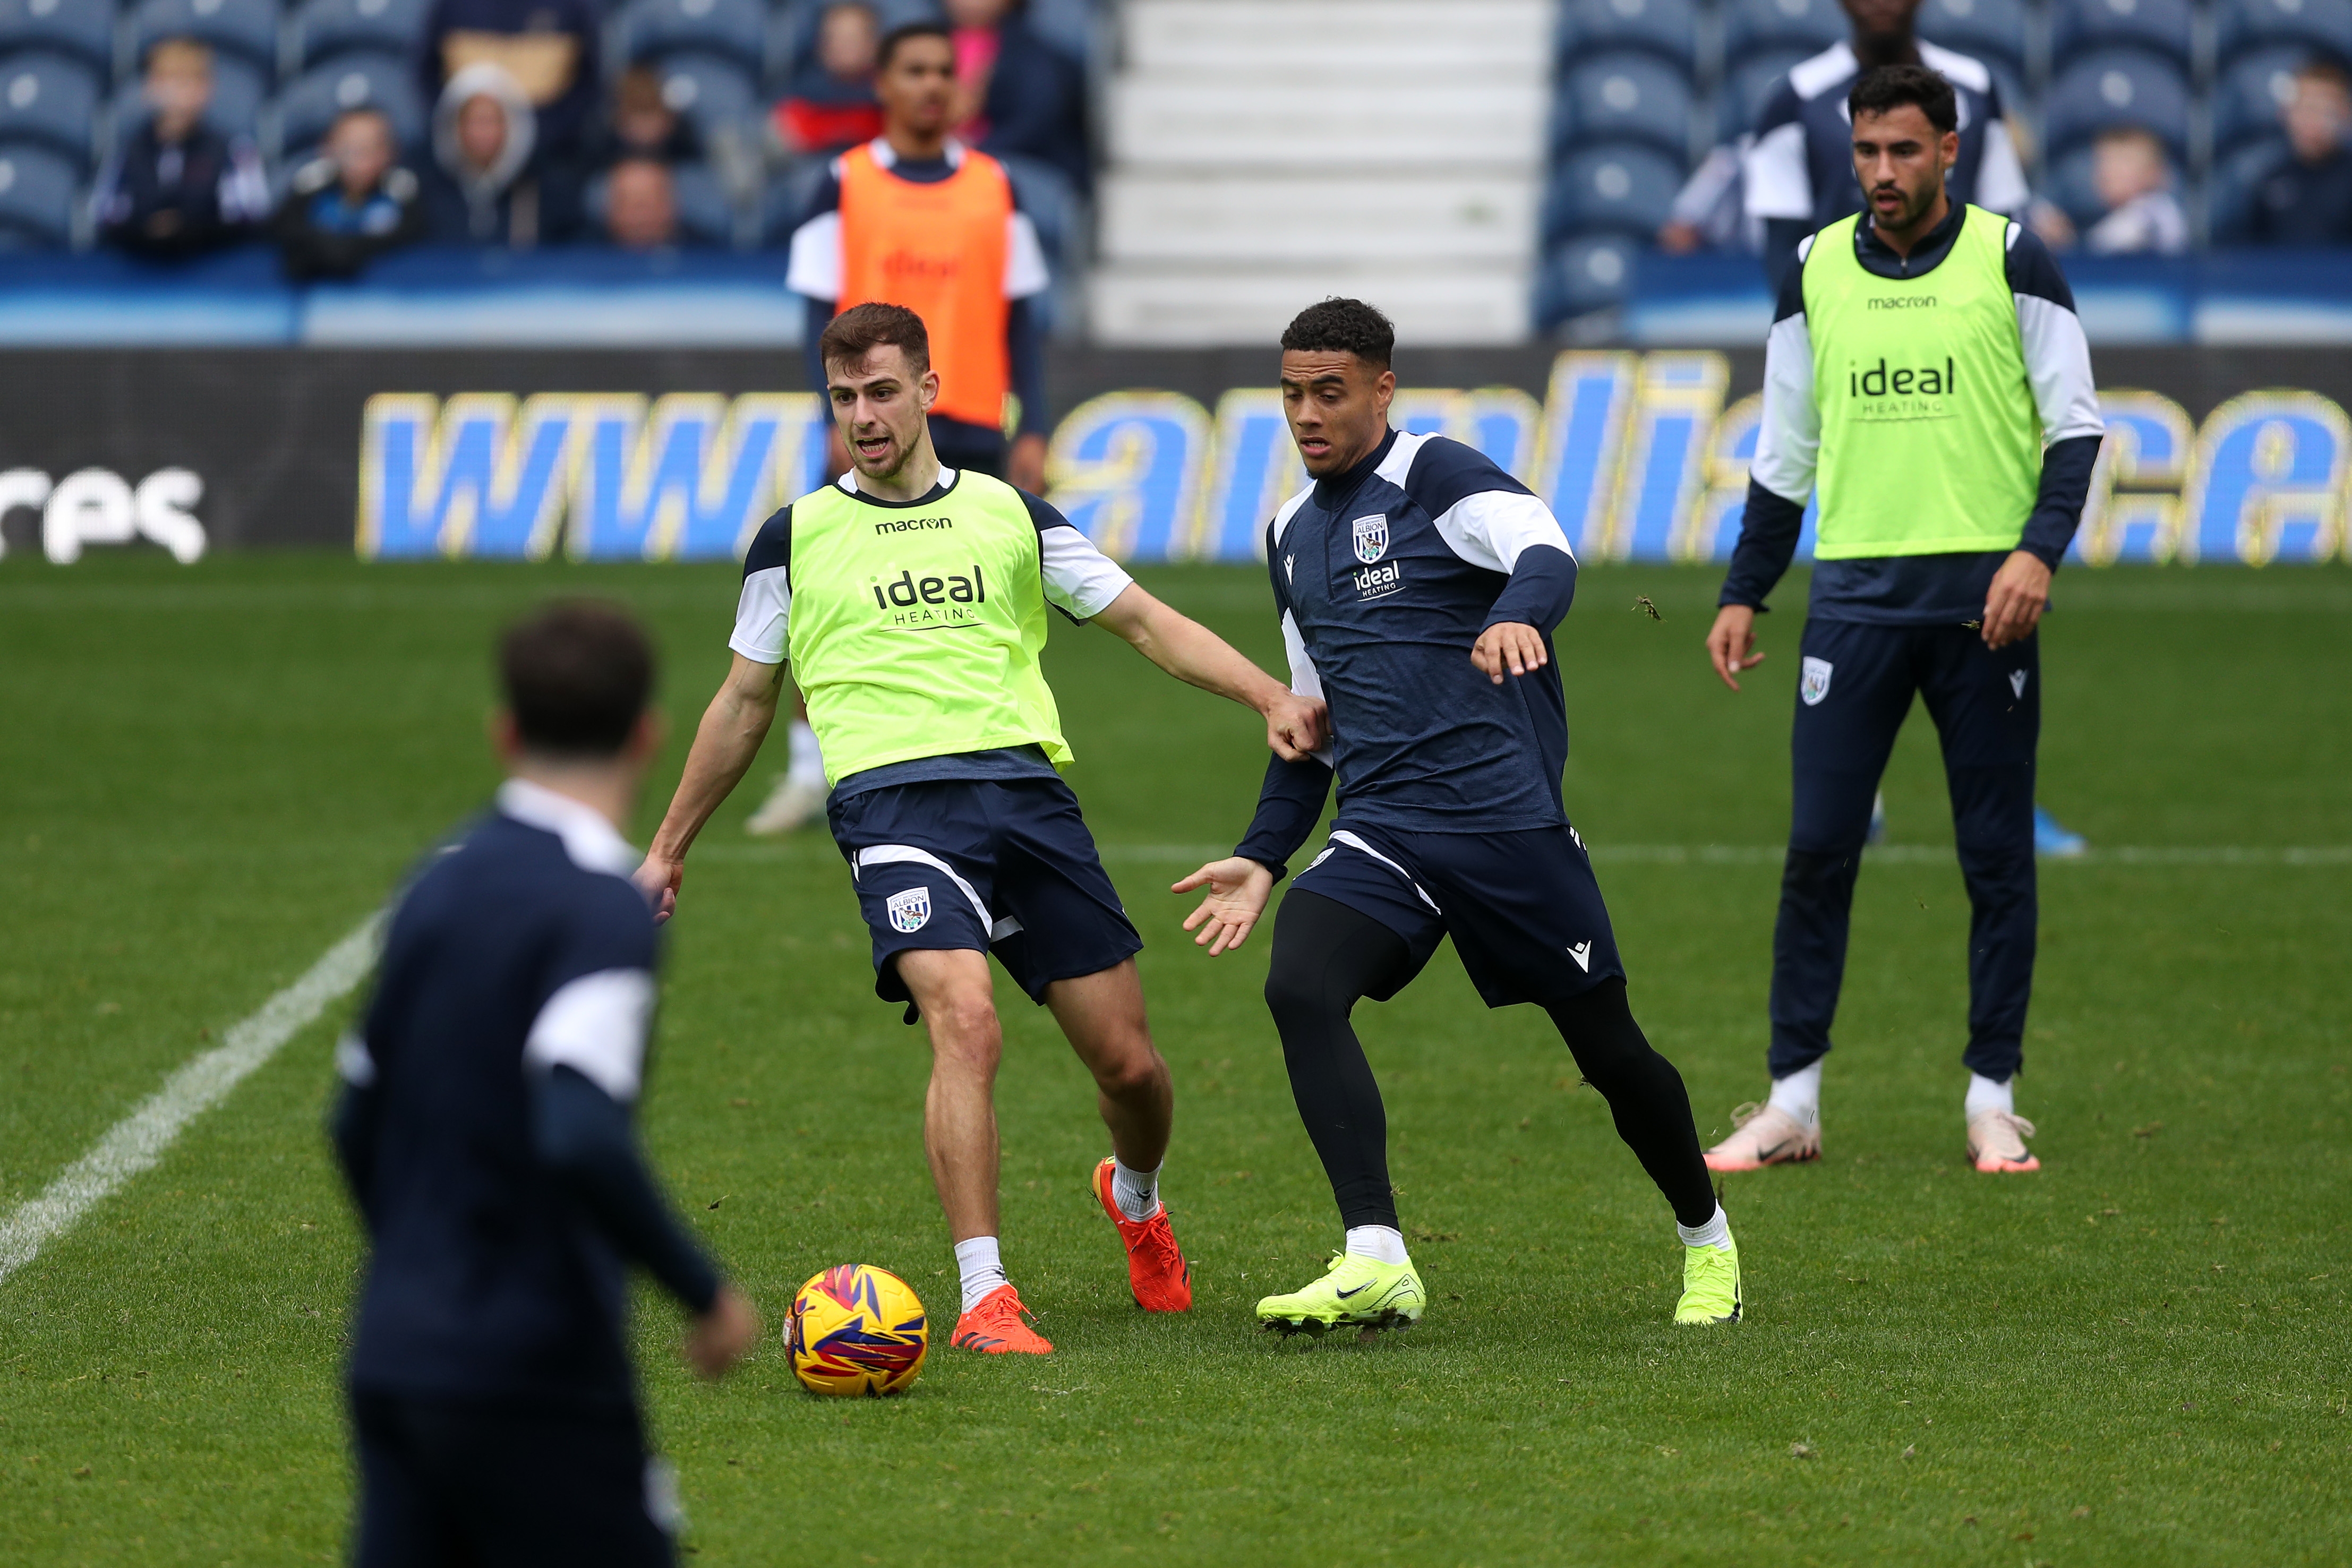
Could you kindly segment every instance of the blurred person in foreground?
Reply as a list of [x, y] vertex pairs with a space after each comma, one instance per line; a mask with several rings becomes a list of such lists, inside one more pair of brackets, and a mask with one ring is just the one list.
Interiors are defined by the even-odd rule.
[[[816, 346], [834, 316], [866, 300], [906, 305], [924, 319], [941, 389], [929, 414], [929, 438], [946, 465], [1000, 477], [1032, 494], [1045, 491], [1047, 411], [1039, 305], [1051, 282], [1038, 235], [1001, 163], [953, 139], [949, 131], [958, 89], [955, 55], [948, 27], [919, 22], [895, 29], [881, 44], [876, 89], [886, 116], [883, 135], [844, 154], [832, 164], [791, 240], [786, 287], [806, 299], [810, 384], [827, 384]], [[815, 733], [797, 712], [791, 732], [788, 768], [746, 826], [755, 835], [788, 833], [812, 820], [824, 802], [825, 767]], [[850, 456], [837, 431], [833, 438], [833, 471], [846, 469]], [[1007, 444], [1008, 400], [1017, 406], [1017, 428]]]
[[2245, 237], [2256, 245], [2284, 246], [2352, 246], [2352, 89], [2344, 71], [2332, 64], [2314, 61], [2296, 72], [2293, 94], [2281, 110], [2288, 147], [2277, 166], [2256, 184]]
[[491, 735], [507, 776], [491, 810], [422, 868], [392, 911], [372, 997], [335, 1054], [342, 1087], [331, 1130], [368, 1239], [348, 1372], [360, 1474], [358, 1568], [432, 1568], [459, 1563], [656, 1566], [674, 1562], [675, 1485], [647, 1449], [627, 1343], [627, 1267], [641, 1267], [690, 1314], [682, 1354], [699, 1376], [718, 1378], [756, 1343], [759, 1318], [677, 1218], [641, 1155], [632, 1121], [646, 1081], [657, 962], [656, 920], [629, 873], [638, 856], [621, 835], [661, 738], [650, 646], [638, 626], [615, 608], [575, 601], [550, 606], [509, 628], [498, 649], [502, 702]]
[[608, 169], [627, 159], [650, 159], [667, 165], [698, 162], [704, 154], [703, 141], [693, 121], [678, 112], [667, 102], [659, 72], [653, 66], [639, 64], [624, 72], [615, 86], [609, 120], [593, 139], [593, 165]]
[[422, 30], [416, 68], [422, 99], [436, 102], [459, 75], [476, 65], [493, 64], [507, 72], [534, 112], [537, 147], [543, 158], [576, 159], [587, 149], [601, 106], [597, 51], [603, 20], [592, 0], [434, 0]]
[[637, 252], [654, 252], [676, 247], [680, 241], [674, 179], [669, 167], [651, 158], [629, 158], [614, 168], [608, 179], [605, 198], [606, 237], [616, 248]]
[[2043, 695], [2037, 632], [2055, 572], [2078, 525], [2105, 431], [2085, 337], [2068, 287], [2045, 245], [2020, 224], [1951, 196], [1947, 181], [1959, 155], [1957, 98], [1948, 81], [1925, 67], [1874, 68], [1849, 90], [1851, 163], [1871, 211], [1828, 225], [1799, 246], [1768, 338], [1763, 410], [1741, 531], [1706, 644], [1714, 671], [1732, 691], [1757, 664], [1755, 621], [1794, 556], [1809, 500], [1819, 498], [1818, 527], [1791, 743], [1793, 807], [1772, 948], [1767, 1103], [1736, 1111], [1737, 1131], [1706, 1155], [1725, 1173], [1818, 1159], [1822, 1150], [1822, 1070], [1843, 985], [1854, 889], [1878, 783], [1916, 696], [1937, 727], [1970, 918], [1964, 1120], [1969, 1160], [1984, 1174], [2038, 1171], [2014, 1099], [2036, 956], [2038, 909], [2033, 789]]
[[[2092, 183], [2104, 214], [2079, 235], [2081, 246], [2094, 255], [2179, 255], [2189, 247], [2187, 217], [2173, 192], [2173, 172], [2162, 142], [2152, 133], [2139, 127], [2115, 127], [2100, 133], [2093, 146]], [[2031, 227], [2050, 245], [2063, 249], [2078, 243], [2074, 225], [2062, 210], [2044, 200], [2033, 203]]]
[[423, 238], [427, 228], [420, 183], [414, 172], [398, 165], [396, 142], [391, 123], [380, 110], [363, 107], [338, 115], [322, 144], [321, 154], [296, 170], [273, 225], [288, 277], [297, 280], [352, 278], [379, 256]]
[[207, 46], [191, 40], [174, 37], [155, 43], [148, 55], [142, 93], [150, 113], [110, 156], [94, 183], [91, 206], [101, 242], [152, 259], [179, 259], [253, 239], [269, 211], [268, 182], [261, 158], [248, 138], [226, 136], [205, 120], [214, 91], [213, 56]]
[[570, 238], [580, 219], [580, 192], [575, 172], [561, 160], [534, 166], [537, 117], [519, 86], [501, 66], [486, 63], [468, 67], [453, 77], [436, 109], [433, 124], [434, 160], [425, 172], [423, 184], [430, 231], [435, 243], [457, 246], [498, 246], [521, 250]]
[[961, 141], [994, 154], [1024, 157], [1054, 166], [1082, 193], [1090, 188], [1091, 173], [1087, 121], [1085, 68], [1029, 26], [1024, 0], [946, 0], [958, 80], [954, 131]]
[[1157, 1187], [1172, 1126], [1173, 1082], [1150, 1032], [1134, 954], [1141, 948], [1061, 768], [1073, 760], [1041, 663], [1050, 611], [1103, 626], [1172, 676], [1257, 711], [1272, 748], [1294, 756], [1321, 744], [1321, 704], [1293, 695], [1213, 633], [1154, 599], [1046, 503], [992, 476], [944, 464], [925, 415], [940, 392], [921, 318], [903, 306], [867, 301], [830, 320], [818, 344], [833, 419], [852, 449], [852, 470], [768, 518], [748, 548], [727, 675], [700, 722], [672, 801], [636, 875], [666, 915], [675, 905], [690, 845], [753, 761], [779, 708], [788, 659], [823, 733], [834, 786], [827, 814], [871, 934], [876, 995], [925, 1023], [933, 1058], [922, 1138], [955, 1251], [962, 1296], [951, 1344], [982, 1354], [1050, 1354], [1001, 1257], [995, 1080], [1003, 1048], [989, 957], [1054, 1018], [1092, 1078], [1112, 1152], [1093, 1169], [1093, 1191], [1127, 1253], [1129, 1290], [1147, 1312], [1188, 1311], [1191, 1278]]
[[883, 134], [883, 111], [874, 94], [880, 40], [879, 26], [870, 6], [853, 0], [827, 6], [819, 19], [814, 58], [797, 70], [772, 116], [777, 144], [793, 156], [833, 155]]

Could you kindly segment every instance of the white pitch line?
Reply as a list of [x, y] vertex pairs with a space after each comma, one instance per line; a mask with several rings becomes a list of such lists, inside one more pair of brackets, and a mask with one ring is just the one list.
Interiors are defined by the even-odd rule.
[[189, 1060], [153, 1094], [115, 1125], [41, 1193], [0, 1219], [0, 1281], [34, 1260], [46, 1243], [70, 1229], [86, 1212], [136, 1176], [152, 1167], [189, 1123], [215, 1104], [362, 979], [373, 961], [381, 915], [372, 915], [320, 958], [307, 972], [227, 1030], [221, 1044]]

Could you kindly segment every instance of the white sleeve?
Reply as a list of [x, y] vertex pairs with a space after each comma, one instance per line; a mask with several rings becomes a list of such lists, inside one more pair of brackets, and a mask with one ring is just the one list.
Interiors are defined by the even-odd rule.
[[812, 217], [794, 231], [790, 243], [785, 286], [789, 291], [813, 299], [839, 300], [843, 287], [842, 226], [838, 211], [828, 211]]
[[1047, 291], [1052, 280], [1041, 240], [1032, 218], [1017, 210], [1009, 215], [1003, 290], [1007, 299], [1022, 299]]
[[1507, 575], [1514, 570], [1521, 551], [1532, 545], [1546, 545], [1564, 552], [1574, 561], [1573, 550], [1554, 515], [1538, 497], [1522, 493], [1496, 490], [1467, 495], [1433, 521], [1439, 533], [1457, 556], [1472, 563]]
[[1750, 476], [1770, 492], [1801, 507], [1811, 497], [1818, 458], [1821, 422], [1813, 393], [1813, 363], [1806, 317], [1801, 311], [1774, 322], [1768, 342], [1762, 411]]
[[2084, 331], [2075, 312], [2047, 298], [2019, 292], [2015, 299], [2024, 360], [2042, 425], [2044, 446], [2078, 436], [2103, 434], [2105, 430]]
[[1793, 120], [1775, 127], [1760, 135], [1748, 152], [1744, 163], [1746, 212], [1749, 217], [1766, 219], [1811, 219], [1814, 206], [1807, 162], [1804, 126]]
[[1046, 600], [1076, 620], [1087, 622], [1110, 605], [1134, 580], [1074, 526], [1063, 524], [1038, 530], [1041, 570]]
[[645, 969], [612, 969], [580, 977], [559, 988], [542, 1007], [527, 1037], [523, 1056], [527, 1065], [541, 1069], [567, 1066], [581, 1073], [613, 1099], [625, 1103], [634, 1101], [641, 1086], [648, 1030], [655, 998], [654, 977]]
[[1999, 119], [1987, 125], [1973, 196], [1974, 204], [2002, 215], [2022, 214], [2032, 195], [2007, 119]]
[[789, 622], [790, 592], [787, 567], [779, 565], [749, 573], [742, 582], [734, 630], [729, 644], [732, 651], [747, 659], [768, 665], [785, 663]]
[[[1318, 671], [1298, 629], [1293, 612], [1286, 609], [1282, 614], [1281, 628], [1291, 673], [1290, 689], [1297, 695], [1318, 700], [1327, 700]], [[1333, 748], [1328, 734], [1325, 746], [1312, 755], [1328, 767], [1333, 764]]]

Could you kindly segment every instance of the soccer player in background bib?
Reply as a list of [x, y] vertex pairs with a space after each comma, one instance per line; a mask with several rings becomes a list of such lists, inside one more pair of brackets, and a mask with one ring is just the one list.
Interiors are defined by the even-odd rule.
[[2033, 787], [2041, 706], [2037, 628], [2053, 574], [2078, 525], [2104, 429], [2085, 340], [2069, 288], [2044, 246], [2015, 221], [1950, 198], [1945, 183], [1959, 148], [1952, 86], [1926, 67], [1894, 65], [1866, 73], [1849, 94], [1853, 162], [1869, 213], [1827, 225], [1804, 243], [1782, 287], [1768, 346], [1763, 416], [1744, 521], [1706, 647], [1726, 684], [1756, 664], [1754, 619], [1793, 557], [1809, 498], [1819, 497], [1819, 523], [1792, 745], [1794, 809], [1775, 934], [1769, 1009], [1769, 1094], [1706, 1159], [1719, 1172], [1814, 1159], [1821, 1154], [1822, 1067], [1842, 984], [1852, 900], [1875, 789], [1915, 694], [1923, 698], [1941, 738], [1960, 864], [1972, 907], [1965, 1124], [1969, 1159], [1983, 1173], [2038, 1170], [2014, 1099], [2037, 941]]
[[1258, 710], [1277, 754], [1302, 757], [1321, 744], [1322, 704], [1293, 694], [1211, 632], [1156, 601], [1046, 503], [998, 479], [941, 464], [926, 419], [940, 392], [922, 320], [908, 308], [867, 302], [833, 319], [819, 343], [836, 425], [852, 452], [852, 470], [769, 519], [748, 550], [727, 679], [702, 718], [677, 790], [638, 876], [669, 910], [693, 840], [751, 764], [774, 716], [787, 660], [806, 696], [833, 782], [827, 814], [872, 933], [877, 994], [926, 1023], [933, 1055], [924, 1140], [959, 1262], [963, 1302], [952, 1343], [982, 1353], [1050, 1353], [1003, 1267], [998, 1235], [998, 1142], [992, 1092], [1002, 1045], [989, 966], [991, 953], [1057, 1023], [1095, 1079], [1113, 1151], [1094, 1170], [1094, 1192], [1125, 1244], [1132, 1294], [1147, 1311], [1186, 1311], [1190, 1276], [1157, 1189], [1173, 1115], [1171, 1074], [1150, 1039], [1133, 955], [1141, 947], [1059, 768], [1073, 758], [1039, 664], [1050, 606], [1076, 622], [1099, 622], [1176, 677]]

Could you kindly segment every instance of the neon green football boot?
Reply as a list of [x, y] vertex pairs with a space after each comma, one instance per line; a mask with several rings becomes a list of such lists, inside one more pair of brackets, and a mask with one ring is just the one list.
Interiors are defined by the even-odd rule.
[[1334, 1327], [1402, 1328], [1419, 1321], [1426, 1300], [1423, 1281], [1410, 1262], [1391, 1266], [1370, 1258], [1342, 1253], [1334, 1257], [1321, 1278], [1294, 1293], [1265, 1297], [1257, 1305], [1257, 1315], [1264, 1328], [1287, 1333], [1301, 1332], [1318, 1334]]
[[1685, 1286], [1673, 1320], [1677, 1324], [1736, 1323], [1740, 1321], [1743, 1306], [1740, 1271], [1736, 1241], [1724, 1249], [1709, 1245], [1685, 1247]]

